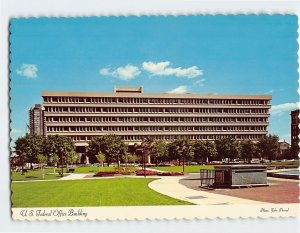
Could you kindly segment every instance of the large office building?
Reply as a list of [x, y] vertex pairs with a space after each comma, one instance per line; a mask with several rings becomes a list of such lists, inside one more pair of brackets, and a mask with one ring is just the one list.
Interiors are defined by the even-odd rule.
[[45, 130], [47, 130], [43, 127], [45, 127], [44, 109], [41, 104], [35, 104], [35, 106], [29, 109], [29, 133], [43, 136], [45, 135]]
[[298, 108], [297, 110], [291, 111], [291, 145], [298, 145], [299, 143], [299, 134], [300, 132], [299, 127], [300, 121], [299, 117], [300, 111]]
[[140, 143], [144, 137], [151, 136], [157, 139], [166, 140], [171, 140], [177, 137], [184, 137], [193, 140], [197, 139], [204, 140], [214, 140], [226, 137], [233, 137], [237, 140], [245, 140], [249, 139], [255, 141], [267, 134], [267, 130], [271, 96], [267, 95], [234, 95], [212, 94], [173, 94], [167, 93], [157, 94], [143, 93], [143, 87], [115, 87], [114, 92], [108, 93], [101, 92], [97, 93], [89, 92], [52, 92], [47, 91], [42, 93], [45, 119], [45, 135], [61, 134], [71, 137], [77, 147], [86, 146], [93, 136], [112, 134], [120, 135], [128, 144]]

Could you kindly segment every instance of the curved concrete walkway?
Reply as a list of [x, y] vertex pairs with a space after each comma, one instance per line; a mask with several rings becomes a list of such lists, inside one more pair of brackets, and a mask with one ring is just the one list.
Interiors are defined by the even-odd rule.
[[190, 189], [179, 183], [179, 180], [183, 178], [182, 176], [178, 177], [176, 176], [170, 177], [162, 177], [149, 183], [149, 187], [154, 190], [165, 195], [181, 200], [190, 202], [194, 204], [201, 205], [224, 205], [229, 204], [227, 205], [238, 204], [264, 204], [264, 202], [255, 201], [251, 200], [234, 197], [223, 195], [210, 193], [205, 191], [201, 191]]

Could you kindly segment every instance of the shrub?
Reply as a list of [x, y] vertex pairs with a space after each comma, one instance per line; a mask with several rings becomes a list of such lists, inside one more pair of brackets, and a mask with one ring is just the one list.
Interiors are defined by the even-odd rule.
[[97, 177], [112, 176], [117, 175], [115, 174], [119, 174], [117, 172], [113, 171], [101, 171], [97, 172], [94, 176]]
[[142, 175], [140, 176], [145, 175], [158, 175], [158, 172], [150, 170], [137, 170], [136, 173], [136, 175]]
[[182, 172], [162, 172], [157, 174], [160, 176], [177, 176], [184, 175], [184, 173]]

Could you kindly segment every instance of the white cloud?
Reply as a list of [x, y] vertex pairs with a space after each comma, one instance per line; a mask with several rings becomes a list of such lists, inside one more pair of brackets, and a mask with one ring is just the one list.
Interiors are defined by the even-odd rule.
[[143, 62], [142, 66], [144, 70], [148, 72], [153, 76], [165, 76], [176, 75], [174, 76], [179, 77], [194, 78], [204, 74], [202, 70], [201, 70], [196, 66], [185, 68], [180, 67], [174, 68], [169, 67], [172, 63], [168, 61], [155, 63], [150, 61], [148, 62]]
[[140, 74], [141, 73], [138, 67], [129, 64], [124, 67], [118, 67], [117, 69], [113, 70], [112, 70], [109, 68], [104, 68], [100, 69], [99, 73], [104, 76], [111, 76], [117, 78], [121, 80], [128, 81], [134, 78]]
[[205, 79], [200, 79], [196, 81], [195, 82], [194, 84], [200, 87], [205, 85], [204, 84]]
[[275, 105], [272, 106], [270, 110], [270, 113], [273, 115], [281, 115], [285, 112], [287, 111], [291, 111], [299, 108], [299, 102], [294, 102], [296, 103], [286, 103]]
[[174, 94], [183, 94], [188, 92], [188, 87], [186, 86], [178, 86], [177, 88], [173, 89], [172, 90], [167, 92], [167, 93]]
[[31, 79], [33, 79], [37, 78], [37, 75], [38, 69], [36, 64], [22, 64], [20, 68], [16, 70], [16, 73], [21, 76]]
[[22, 133], [22, 130], [16, 129], [12, 128], [14, 129], [11, 129], [11, 134], [18, 134]]

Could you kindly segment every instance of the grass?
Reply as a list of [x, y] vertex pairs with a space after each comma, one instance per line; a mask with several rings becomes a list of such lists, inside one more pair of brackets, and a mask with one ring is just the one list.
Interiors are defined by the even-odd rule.
[[269, 163], [265, 163], [265, 165], [298, 165], [299, 167], [300, 163], [299, 161], [276, 161]]
[[149, 178], [115, 178], [111, 179], [79, 180], [60, 181], [12, 183], [11, 185], [12, 193], [12, 203], [13, 207], [46, 207], [89, 206], [138, 206], [161, 205], [189, 205], [190, 203], [175, 199], [156, 192], [148, 187], [148, 183], [154, 180]]
[[[14, 181], [21, 181], [38, 180], [43, 180], [42, 173], [40, 169], [35, 169], [37, 170], [30, 170], [26, 172], [22, 175], [22, 173], [20, 172], [12, 172], [11, 175], [11, 180]], [[53, 169], [49, 170], [48, 169], [46, 170], [45, 168], [45, 175], [44, 180], [53, 179], [58, 179], [62, 177], [58, 174], [50, 174], [48, 173], [53, 173]], [[69, 174], [64, 174], [64, 176], [67, 176]]]
[[[200, 169], [206, 169], [213, 170], [214, 168], [214, 166], [212, 165], [189, 165], [185, 166], [185, 172], [192, 173], [199, 173], [200, 171]], [[163, 171], [168, 171], [181, 172], [183, 171], [183, 167], [181, 166], [167, 166], [165, 167], [152, 167], [155, 169]]]

